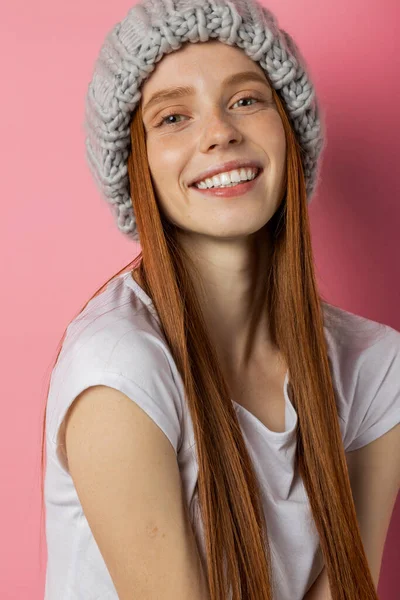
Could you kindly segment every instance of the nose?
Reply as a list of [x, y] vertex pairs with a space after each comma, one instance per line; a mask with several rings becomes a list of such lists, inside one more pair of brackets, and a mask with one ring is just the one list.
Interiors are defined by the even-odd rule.
[[210, 116], [206, 117], [205, 124], [202, 131], [200, 146], [201, 151], [205, 152], [215, 148], [216, 147], [225, 147], [231, 144], [240, 143], [243, 137], [241, 133], [228, 116], [222, 115], [220, 113], [214, 113]]

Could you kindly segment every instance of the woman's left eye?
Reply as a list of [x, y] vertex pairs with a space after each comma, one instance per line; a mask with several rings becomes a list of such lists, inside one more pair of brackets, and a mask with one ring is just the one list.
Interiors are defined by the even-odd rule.
[[[178, 123], [174, 123], [168, 122], [170, 123], [165, 123], [165, 121], [171, 117], [180, 116], [184, 116], [178, 113], [171, 113], [164, 116], [156, 123], [156, 127], [159, 127], [165, 125], [163, 124], [171, 125], [175, 125]], [[256, 100], [256, 103], [257, 102], [261, 101], [259, 99], [251, 96], [247, 96], [240, 98], [233, 104], [236, 104], [244, 100]]]
[[239, 102], [243, 100], [256, 100], [258, 103], [259, 99], [251, 96], [244, 96], [246, 97], [239, 98], [235, 103], [235, 105], [238, 101]]

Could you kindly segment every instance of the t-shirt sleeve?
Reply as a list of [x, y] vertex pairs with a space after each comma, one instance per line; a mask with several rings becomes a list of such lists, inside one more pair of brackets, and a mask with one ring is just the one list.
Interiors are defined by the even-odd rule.
[[387, 325], [387, 332], [379, 341], [365, 351], [360, 358], [358, 367], [355, 374], [354, 393], [346, 423], [345, 450], [352, 451], [363, 447], [386, 433], [400, 422], [400, 332]]
[[85, 389], [97, 385], [105, 385], [119, 390], [140, 406], [165, 434], [177, 454], [181, 439], [182, 405], [178, 389], [175, 383], [167, 356], [158, 340], [148, 333], [127, 327], [125, 332], [120, 321], [117, 328], [110, 325], [94, 330], [89, 328], [75, 340], [67, 340], [64, 344], [55, 368], [52, 373], [48, 401], [49, 416], [47, 420], [48, 434], [61, 466], [68, 471], [62, 427], [65, 415], [76, 397]]

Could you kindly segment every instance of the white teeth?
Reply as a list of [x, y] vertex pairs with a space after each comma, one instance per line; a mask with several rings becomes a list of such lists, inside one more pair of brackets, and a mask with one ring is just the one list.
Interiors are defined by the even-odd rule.
[[255, 178], [258, 172], [257, 168], [243, 168], [225, 172], [220, 174], [204, 180], [195, 184], [196, 187], [203, 189], [214, 187], [231, 187], [242, 181], [250, 180]]

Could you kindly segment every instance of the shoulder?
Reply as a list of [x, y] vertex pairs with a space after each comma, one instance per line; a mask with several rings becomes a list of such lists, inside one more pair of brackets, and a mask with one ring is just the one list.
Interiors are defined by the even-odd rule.
[[125, 365], [126, 369], [135, 364], [140, 364], [143, 368], [147, 361], [165, 361], [165, 347], [157, 321], [153, 319], [153, 314], [131, 286], [126, 284], [126, 273], [124, 278], [120, 276], [111, 281], [103, 292], [91, 299], [85, 307], [68, 325], [65, 338], [63, 342], [58, 364], [80, 364], [83, 360], [86, 365], [98, 369], [112, 370], [118, 366], [121, 370]]
[[182, 396], [176, 383], [177, 371], [171, 354], [156, 320], [137, 295], [118, 278], [108, 285], [105, 291], [92, 299], [81, 313], [70, 323], [57, 361], [52, 373], [47, 404], [47, 428], [53, 443], [57, 443], [57, 436], [64, 416], [76, 397], [85, 389], [97, 385], [103, 385], [117, 389], [137, 403], [164, 431], [177, 449], [179, 445], [183, 406]]
[[354, 450], [363, 446], [386, 432], [400, 421], [400, 332], [386, 324], [358, 315], [332, 305], [324, 304], [325, 330], [328, 354], [331, 367], [338, 408], [339, 419], [346, 451]]
[[374, 364], [375, 372], [387, 369], [392, 361], [400, 360], [400, 332], [387, 324], [367, 318], [330, 304], [324, 303], [324, 329], [329, 357], [335, 368], [335, 374], [341, 375], [341, 379], [349, 373], [353, 379], [355, 372], [365, 371]]

